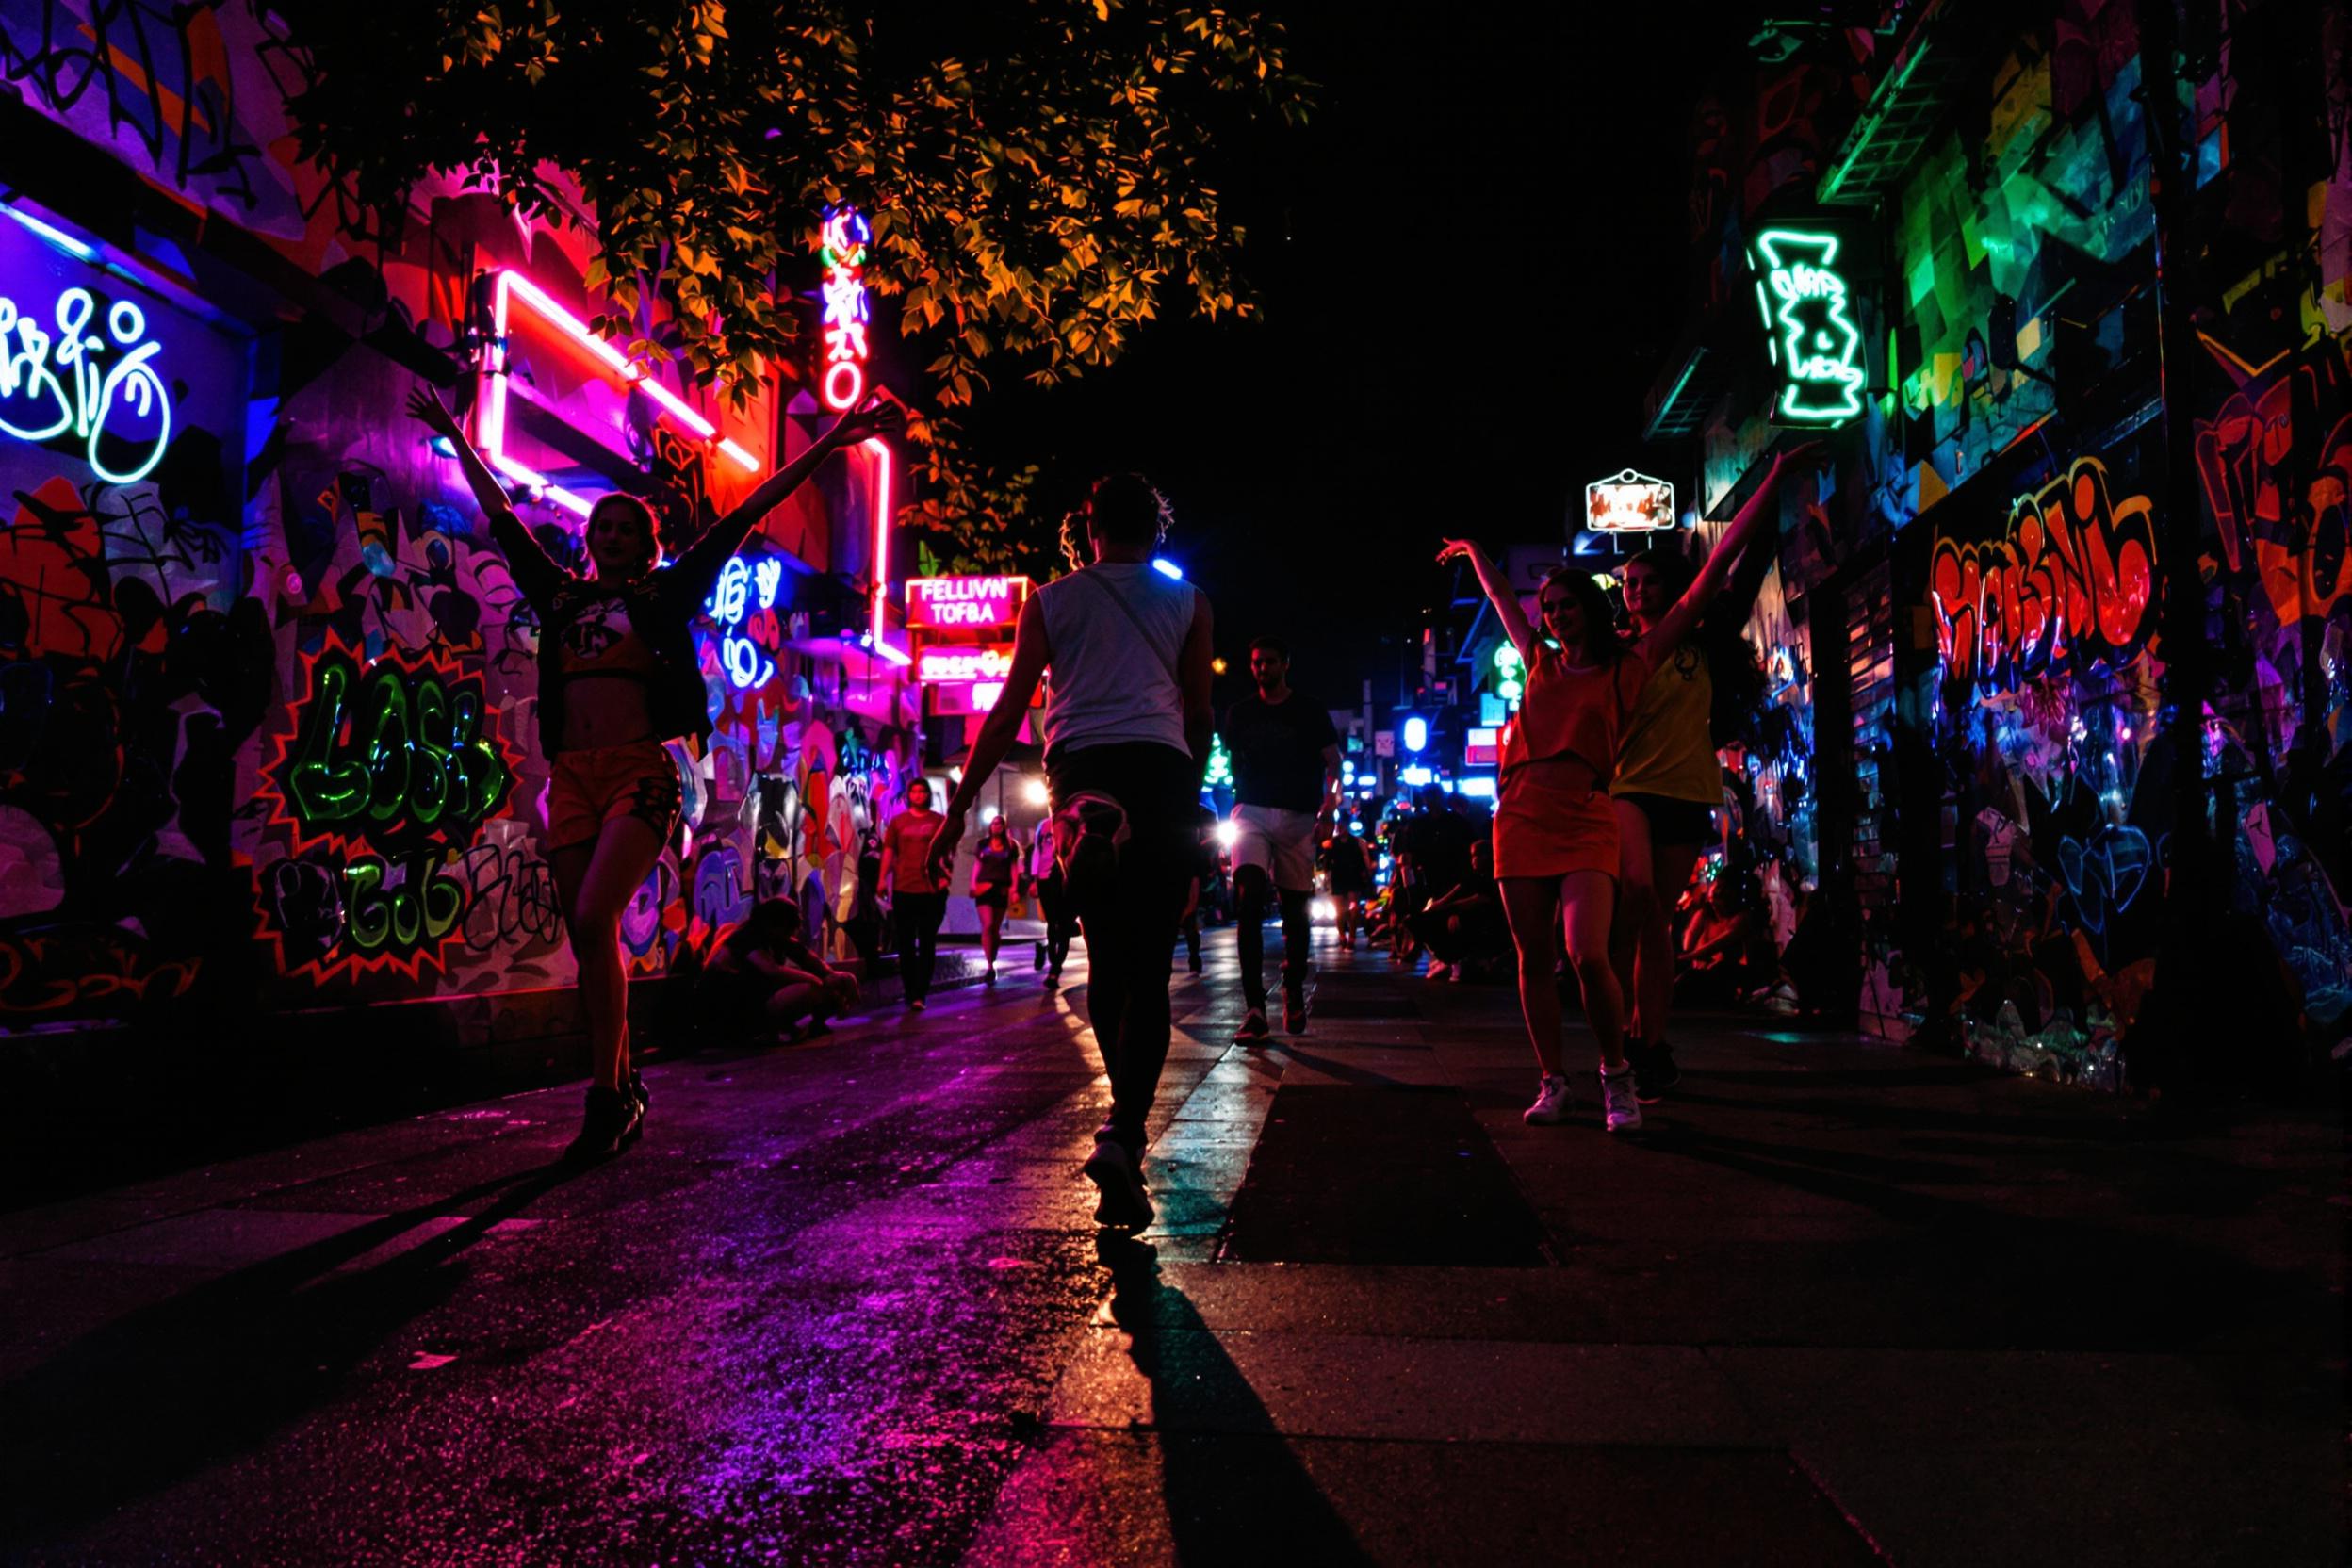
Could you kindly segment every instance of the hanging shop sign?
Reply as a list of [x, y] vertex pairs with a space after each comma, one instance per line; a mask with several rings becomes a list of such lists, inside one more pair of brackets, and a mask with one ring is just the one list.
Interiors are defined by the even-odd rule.
[[820, 259], [825, 272], [821, 286], [821, 320], [824, 359], [820, 388], [824, 404], [839, 412], [857, 407], [867, 388], [869, 294], [861, 279], [872, 230], [868, 220], [854, 207], [837, 205], [826, 210], [821, 231]]
[[1596, 532], [1630, 532], [1673, 530], [1677, 520], [1673, 485], [1668, 482], [1647, 477], [1628, 467], [1616, 475], [1587, 485], [1586, 528]]
[[1016, 625], [1034, 585], [1027, 576], [951, 576], [912, 579], [906, 582], [907, 629], [957, 632], [1008, 630]]
[[1806, 229], [1770, 229], [1755, 237], [1752, 253], [1756, 296], [1780, 388], [1772, 406], [1775, 423], [1821, 428], [1840, 425], [1861, 413], [1865, 372], [1861, 352], [1861, 335], [1852, 316], [1847, 277], [1837, 265], [1841, 240], [1830, 232]]

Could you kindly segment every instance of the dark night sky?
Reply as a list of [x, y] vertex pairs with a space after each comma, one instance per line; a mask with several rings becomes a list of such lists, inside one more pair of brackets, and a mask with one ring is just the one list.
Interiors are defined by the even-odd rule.
[[1679, 320], [1689, 114], [1705, 67], [1691, 50], [1737, 51], [1742, 38], [1731, 9], [1641, 6], [1602, 31], [1567, 8], [1537, 21], [1515, 8], [1451, 7], [1374, 24], [1364, 7], [1276, 6], [1292, 28], [1294, 65], [1320, 85], [1307, 127], [1269, 133], [1266, 150], [1223, 172], [1228, 215], [1250, 229], [1242, 263], [1266, 311], [1254, 326], [1165, 319], [1117, 365], [1054, 390], [1009, 386], [973, 410], [970, 423], [985, 449], [1046, 467], [1045, 505], [1057, 516], [1102, 470], [1140, 468], [1170, 496], [1178, 524], [1168, 548], [1216, 604], [1220, 649], [1236, 666], [1218, 701], [1239, 695], [1240, 651], [1260, 631], [1285, 631], [1298, 647], [1298, 683], [1330, 704], [1353, 706], [1360, 679], [1397, 662], [1378, 638], [1410, 631], [1447, 581], [1430, 561], [1443, 531], [1464, 530], [1490, 545], [1561, 538], [1569, 498], [1589, 480], [1642, 460], [1637, 442], [1642, 396]]

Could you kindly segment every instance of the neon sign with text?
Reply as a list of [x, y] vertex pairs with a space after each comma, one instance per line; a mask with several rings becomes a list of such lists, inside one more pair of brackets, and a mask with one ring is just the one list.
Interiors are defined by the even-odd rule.
[[771, 557], [748, 564], [740, 555], [729, 558], [704, 607], [720, 628], [719, 662], [737, 690], [765, 684], [776, 673], [774, 662], [753, 639], [743, 632], [755, 600], [760, 612], [773, 612], [782, 578], [782, 562]]
[[[98, 479], [113, 484], [133, 484], [153, 471], [166, 452], [172, 415], [168, 386], [152, 362], [161, 346], [148, 337], [144, 312], [128, 299], [115, 302], [106, 310], [104, 334], [94, 326], [99, 305], [90, 290], [76, 287], [60, 292], [53, 304], [54, 337], [30, 312], [21, 311], [13, 299], [0, 295], [0, 431], [27, 442], [46, 442], [67, 434], [83, 445], [87, 462]], [[108, 421], [126, 409], [154, 428], [134, 438], [112, 433], [117, 446], [129, 445], [136, 459], [121, 468], [107, 462]], [[111, 352], [118, 357], [102, 368], [100, 359]]]
[[908, 628], [952, 630], [1007, 629], [1014, 626], [1030, 595], [1033, 580], [1025, 576], [956, 576], [913, 579], [906, 583]]
[[866, 392], [867, 328], [870, 318], [870, 298], [861, 277], [872, 230], [868, 220], [853, 206], [835, 206], [827, 210], [822, 225], [820, 257], [824, 271], [821, 292], [825, 367], [821, 385], [823, 400], [831, 410], [845, 411], [857, 406]]
[[1586, 527], [1595, 532], [1624, 532], [1672, 530], [1677, 522], [1672, 483], [1649, 478], [1628, 468], [1615, 476], [1588, 484]]
[[1759, 233], [1754, 243], [1756, 295], [1772, 361], [1785, 379], [1772, 414], [1776, 423], [1835, 427], [1861, 413], [1864, 380], [1860, 334], [1850, 314], [1848, 285], [1835, 265], [1841, 242], [1834, 234], [1775, 228]]

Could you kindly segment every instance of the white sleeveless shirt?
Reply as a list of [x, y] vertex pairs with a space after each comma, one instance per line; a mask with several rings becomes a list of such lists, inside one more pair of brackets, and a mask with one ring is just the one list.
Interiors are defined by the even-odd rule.
[[[1181, 649], [1193, 619], [1199, 590], [1141, 563], [1097, 564], [1043, 586], [1037, 596], [1047, 636], [1051, 672], [1043, 731], [1049, 756], [1087, 747], [1135, 742], [1155, 743], [1188, 754], [1177, 671]], [[1135, 612], [1132, 617], [1112, 599], [1114, 593]]]

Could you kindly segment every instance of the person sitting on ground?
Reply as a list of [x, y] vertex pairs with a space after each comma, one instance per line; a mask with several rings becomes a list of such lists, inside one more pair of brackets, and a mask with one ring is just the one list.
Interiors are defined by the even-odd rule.
[[1720, 1004], [1733, 1002], [1777, 978], [1778, 956], [1772, 940], [1769, 920], [1762, 906], [1761, 890], [1752, 874], [1726, 874], [1716, 880], [1706, 917], [1690, 930], [1684, 955], [1683, 991], [1693, 1000]]
[[1482, 839], [1472, 843], [1469, 852], [1469, 869], [1462, 880], [1410, 919], [1414, 938], [1432, 954], [1428, 978], [1459, 982], [1469, 966], [1486, 967], [1508, 954], [1511, 945], [1497, 884], [1492, 874], [1492, 843]]
[[802, 916], [798, 906], [789, 899], [772, 898], [760, 903], [714, 949], [696, 992], [696, 1013], [704, 1028], [719, 1039], [767, 1043], [815, 1037], [827, 1032], [826, 1020], [836, 1011], [856, 1002], [859, 985], [852, 972], [828, 965], [801, 939]]

